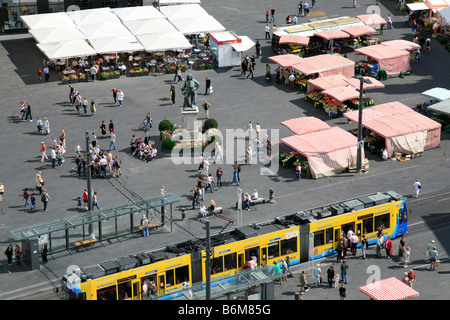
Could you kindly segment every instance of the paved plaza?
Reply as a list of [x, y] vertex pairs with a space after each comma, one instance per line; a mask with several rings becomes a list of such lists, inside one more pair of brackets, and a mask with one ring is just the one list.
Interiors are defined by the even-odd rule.
[[[164, 118], [180, 125], [182, 121], [180, 110], [182, 101], [181, 86], [173, 81], [173, 75], [151, 76], [134, 78], [122, 77], [118, 79], [75, 84], [82, 96], [95, 101], [97, 108], [96, 115], [79, 116], [69, 102], [69, 86], [61, 84], [55, 73], [48, 83], [39, 83], [35, 72], [45, 58], [38, 50], [33, 39], [27, 35], [1, 36], [0, 38], [0, 114], [1, 140], [0, 180], [5, 186], [4, 198], [0, 205], [0, 242], [3, 248], [14, 242], [8, 230], [78, 214], [76, 200], [86, 187], [86, 179], [78, 177], [75, 168], [75, 147], [78, 142], [85, 149], [85, 131], [96, 133], [101, 148], [108, 149], [109, 137], [102, 139], [99, 128], [102, 120], [114, 122], [117, 148], [111, 152], [122, 160], [122, 175], [119, 182], [143, 198], [157, 197], [161, 186], [184, 199], [174, 206], [175, 232], [159, 231], [148, 238], [139, 237], [95, 247], [91, 250], [50, 256], [48, 265], [39, 271], [25, 271], [8, 267], [4, 255], [0, 260], [0, 299], [19, 298], [26, 283], [36, 290], [46, 288], [71, 265], [83, 266], [185, 240], [194, 236], [203, 237], [205, 233], [204, 225], [197, 221], [198, 210], [191, 210], [191, 191], [196, 182], [197, 164], [174, 165], [170, 157], [161, 152], [157, 126]], [[261, 42], [262, 55], [256, 64], [254, 79], [241, 78], [239, 67], [199, 71], [190, 69], [182, 75], [184, 79], [189, 72], [200, 82], [198, 100], [201, 104], [206, 98], [211, 104], [210, 117], [217, 120], [220, 130], [246, 128], [249, 121], [259, 122], [262, 128], [279, 130], [279, 139], [293, 134], [279, 122], [302, 116], [315, 116], [325, 121], [331, 126], [339, 126], [347, 130], [357, 128], [344, 118], [329, 119], [323, 110], [317, 110], [304, 99], [305, 93], [281, 84], [265, 81], [265, 64], [270, 63], [273, 71], [276, 67], [267, 59], [273, 54], [269, 41], [264, 40], [265, 10], [276, 5], [275, 24], [282, 25], [286, 16], [297, 12], [297, 1], [241, 0], [204, 0], [201, 6], [229, 30]], [[385, 161], [366, 152], [371, 166], [366, 174], [344, 173], [317, 180], [304, 179], [297, 182], [294, 170], [280, 167], [275, 175], [260, 175], [262, 164], [242, 166], [240, 189], [250, 193], [256, 188], [262, 197], [269, 198], [269, 187], [275, 191], [275, 203], [254, 206], [243, 214], [243, 225], [374, 192], [392, 190], [406, 196], [411, 195], [414, 179], [420, 179], [427, 195], [447, 187], [449, 174], [448, 141], [443, 135], [440, 147], [426, 152], [424, 156], [410, 161]], [[431, 54], [423, 53], [421, 62], [411, 62], [412, 75], [401, 78], [387, 79], [384, 89], [371, 90], [369, 95], [378, 104], [394, 101], [413, 107], [425, 100], [419, 93], [431, 88], [449, 86], [449, 53], [433, 38]], [[237, 185], [230, 185], [233, 173], [232, 163], [237, 160], [243, 163], [245, 159], [225, 158], [224, 173], [225, 186], [213, 193], [205, 192], [205, 206], [212, 199], [224, 209], [224, 216], [237, 220], [235, 208]], [[143, 136], [143, 130], [139, 126], [147, 112], [151, 113], [154, 125], [150, 139], [158, 148], [158, 157], [148, 164], [130, 155], [129, 141], [132, 135]], [[375, 1], [361, 0], [354, 9], [350, 0], [318, 1], [312, 12], [322, 10], [328, 15], [354, 16], [364, 13]], [[48, 147], [53, 136], [57, 141], [62, 129], [66, 132], [67, 157], [62, 166], [53, 169], [50, 160], [40, 163], [40, 143], [44, 141]], [[404, 13], [394, 9], [394, 1], [382, 0], [380, 4], [381, 14], [385, 19], [389, 12], [393, 15], [393, 29], [384, 31], [381, 40], [405, 39], [412, 40], [411, 29], [402, 27]], [[41, 171], [50, 199], [47, 212], [43, 211], [42, 202], [37, 198], [37, 210], [31, 213], [24, 205], [22, 195], [24, 187], [33, 188], [37, 171]], [[98, 204], [104, 208], [124, 204], [129, 200], [114, 185], [103, 179], [94, 179], [92, 187], [98, 194]], [[18, 120], [21, 100], [28, 101], [32, 108], [33, 123]], [[36, 134], [36, 117], [49, 119], [51, 131], [49, 135]], [[111, 91], [113, 87], [125, 92], [124, 106], [114, 105]], [[211, 79], [215, 92], [208, 96], [203, 96], [206, 76]], [[220, 231], [226, 222], [212, 216], [211, 223], [213, 232]], [[175, 107], [169, 100], [169, 84], [175, 84], [177, 96]], [[351, 51], [347, 58], [358, 61], [366, 58]], [[181, 208], [188, 208], [186, 220], [181, 221]], [[279, 146], [279, 153], [290, 151], [285, 146]], [[307, 22], [306, 17], [299, 17], [299, 23]], [[218, 165], [212, 165], [210, 172], [214, 173]], [[205, 120], [201, 109], [198, 119]], [[246, 53], [255, 54], [253, 48]]]

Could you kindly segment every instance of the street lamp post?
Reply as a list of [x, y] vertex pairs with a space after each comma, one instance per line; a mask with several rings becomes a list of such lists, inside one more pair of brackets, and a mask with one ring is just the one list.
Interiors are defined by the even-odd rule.
[[365, 78], [359, 75], [357, 75], [353, 77], [357, 79], [360, 81], [359, 96], [358, 124], [357, 149], [357, 171], [358, 175], [361, 171], [362, 167], [362, 149], [364, 145], [362, 141], [362, 121], [363, 99], [363, 84], [365, 83], [369, 84], [373, 83], [368, 79], [365, 79]]

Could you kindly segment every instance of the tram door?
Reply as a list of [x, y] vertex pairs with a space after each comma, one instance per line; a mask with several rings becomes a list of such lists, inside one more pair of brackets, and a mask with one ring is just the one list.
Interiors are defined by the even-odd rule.
[[132, 281], [132, 292], [133, 296], [132, 299], [135, 300], [140, 300], [141, 296], [140, 286], [140, 282], [139, 279]]
[[362, 225], [361, 221], [357, 222], [356, 223], [356, 234], [359, 240], [360, 243], [362, 239]]
[[158, 296], [166, 294], [165, 293], [165, 273], [161, 273], [163, 274], [158, 275]]
[[341, 230], [340, 226], [334, 228], [334, 234], [333, 249], [336, 249], [337, 245], [341, 238]]
[[260, 258], [261, 256], [260, 263], [262, 267], [267, 266], [267, 247], [263, 247], [262, 249], [261, 247], [261, 253]]

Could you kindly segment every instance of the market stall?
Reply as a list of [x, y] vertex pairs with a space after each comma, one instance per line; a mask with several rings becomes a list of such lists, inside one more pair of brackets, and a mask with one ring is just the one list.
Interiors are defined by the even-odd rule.
[[[281, 139], [281, 143], [285, 144], [306, 158], [304, 163], [302, 163], [302, 168], [305, 167], [308, 171], [305, 176], [310, 176], [315, 179], [333, 175], [344, 171], [348, 169], [352, 169], [356, 168], [357, 160], [357, 138], [350, 133], [338, 127], [331, 127], [331, 128], [299, 135], [295, 135]], [[364, 152], [362, 152], [362, 159], [364, 159]]]
[[313, 91], [317, 91], [319, 92], [325, 90], [329, 88], [338, 87], [343, 87], [347, 85], [348, 85], [347, 78], [340, 74], [336, 74], [338, 75], [333, 75], [326, 77], [320, 77], [315, 79], [311, 79], [307, 81], [307, 93], [309, 93]]
[[427, 23], [431, 23], [433, 19], [437, 17], [437, 11], [440, 9], [444, 8], [449, 7], [450, 3], [446, 0], [424, 0], [424, 2], [429, 9], [429, 14], [428, 19], [427, 19], [423, 22]]
[[324, 77], [337, 74], [341, 74], [347, 77], [351, 77], [354, 76], [355, 67], [354, 69], [355, 62], [349, 59], [345, 58], [340, 55], [321, 54], [321, 55], [305, 58], [292, 66], [293, 69], [300, 73], [304, 75], [311, 75], [316, 74], [320, 77]]
[[363, 46], [373, 45], [377, 44], [379, 42], [378, 38], [369, 35], [376, 33], [376, 30], [366, 25], [356, 25], [354, 26], [348, 27], [344, 29], [342, 29], [342, 31], [349, 34], [353, 40], [353, 42], [356, 46], [359, 45], [365, 45]]
[[331, 49], [335, 52], [339, 53], [342, 48], [351, 44], [352, 43], [351, 38], [349, 34], [341, 30], [337, 29], [332, 29], [328, 30], [325, 30], [314, 33], [314, 37], [318, 37], [322, 39], [322, 50], [326, 50], [327, 47]]
[[403, 300], [419, 296], [419, 292], [418, 292], [410, 286], [406, 284], [394, 277], [386, 279], [370, 283], [360, 288], [360, 292], [361, 292], [369, 297], [373, 300]]
[[296, 134], [301, 135], [318, 131], [327, 130], [331, 128], [328, 124], [321, 120], [315, 117], [298, 117], [300, 118], [295, 118], [281, 122], [281, 124]]
[[381, 30], [383, 30], [387, 24], [387, 21], [380, 16], [379, 14], [373, 13], [372, 14], [368, 14], [358, 15], [355, 17], [362, 21], [365, 25], [372, 27], [375, 29], [379, 29], [381, 34]]
[[297, 55], [291, 54], [287, 54], [285, 55], [279, 55], [268, 57], [269, 60], [284, 68], [290, 67], [302, 61], [303, 58], [302, 58]]
[[375, 74], [368, 74], [370, 75], [377, 76], [381, 69], [388, 75], [398, 74], [401, 72], [405, 72], [410, 70], [410, 52], [403, 50], [398, 50], [389, 46], [383, 45], [376, 45], [372, 46], [355, 49], [355, 51], [366, 56], [367, 58], [367, 62], [372, 65], [376, 64], [376, 70], [374, 70]]
[[420, 45], [411, 41], [403, 40], [404, 39], [400, 39], [398, 40], [394, 40], [382, 42], [379, 45], [388, 46], [397, 50], [412, 51], [414, 51], [420, 48]]
[[306, 48], [310, 42], [310, 38], [302, 35], [292, 34], [284, 34], [280, 36], [272, 36], [272, 47], [275, 53], [280, 54], [295, 54], [300, 56], [304, 56], [306, 52]]
[[[364, 109], [363, 108], [362, 125], [376, 135], [385, 139], [385, 146], [388, 157], [396, 157], [403, 160], [422, 155], [424, 150], [440, 146], [441, 124], [421, 114], [414, 111], [410, 108], [399, 102], [391, 102]], [[354, 122], [358, 123], [359, 119], [358, 111], [344, 113], [345, 117]], [[372, 151], [377, 152], [380, 150], [373, 150]]]
[[[344, 86], [346, 87], [336, 87], [327, 89], [321, 92], [322, 98], [315, 105], [316, 108], [323, 108], [326, 113], [331, 117], [341, 116], [345, 113], [354, 109], [359, 109], [359, 99], [360, 93], [352, 87]], [[370, 99], [366, 99], [363, 95], [363, 102], [364, 106], [373, 105], [373, 101]], [[321, 104], [320, 101], [324, 101]]]
[[63, 27], [70, 28], [76, 26], [72, 20], [66, 13], [62, 12], [58, 12], [56, 13], [52, 13], [29, 15], [21, 15], [20, 18], [23, 22], [26, 27], [31, 30], [33, 29], [52, 28], [58, 28]]
[[439, 100], [441, 101], [445, 100], [450, 99], [450, 90], [445, 88], [437, 87], [425, 91], [421, 93], [421, 94], [434, 100]]

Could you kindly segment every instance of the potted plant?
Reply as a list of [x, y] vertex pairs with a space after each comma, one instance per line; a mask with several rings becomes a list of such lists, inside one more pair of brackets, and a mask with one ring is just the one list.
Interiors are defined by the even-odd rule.
[[78, 81], [81, 82], [88, 82], [88, 76], [87, 78], [86, 74], [80, 74], [78, 78]]

